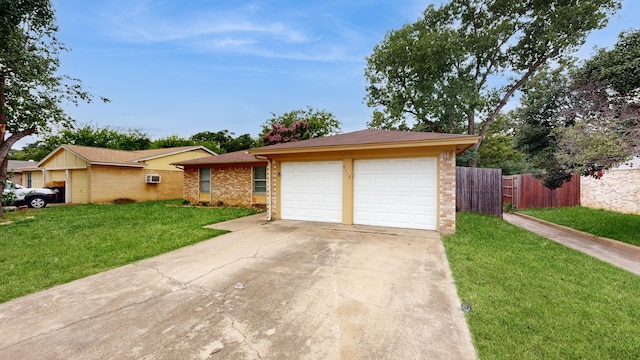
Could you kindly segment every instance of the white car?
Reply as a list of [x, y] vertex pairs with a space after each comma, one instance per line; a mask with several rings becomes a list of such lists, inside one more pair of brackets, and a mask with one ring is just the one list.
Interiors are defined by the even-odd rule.
[[3, 199], [8, 198], [9, 200], [13, 200], [12, 204], [5, 204], [8, 205], [12, 205], [19, 206], [26, 205], [31, 208], [44, 208], [50, 202], [56, 201], [58, 196], [58, 191], [46, 188], [27, 188], [9, 181], [6, 181], [3, 193]]

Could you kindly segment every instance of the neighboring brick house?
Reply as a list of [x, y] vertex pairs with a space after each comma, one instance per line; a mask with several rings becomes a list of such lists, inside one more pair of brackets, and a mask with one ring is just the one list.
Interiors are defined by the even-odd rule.
[[600, 179], [596, 179], [591, 177], [581, 177], [580, 182], [580, 201], [582, 206], [586, 207], [604, 209], [623, 213], [640, 214], [640, 158], [635, 158], [629, 165], [625, 165], [605, 171]]
[[[455, 233], [456, 210], [456, 182], [455, 157], [476, 143], [480, 137], [467, 135], [376, 130], [365, 130], [296, 142], [278, 144], [249, 150], [249, 154], [268, 159], [268, 218], [326, 222], [435, 230], [444, 233]], [[188, 188], [196, 187], [194, 182]]]
[[251, 155], [246, 150], [186, 161], [176, 162], [172, 164], [184, 168], [183, 197], [192, 204], [200, 203], [221, 204], [228, 206], [236, 206], [245, 207], [256, 206], [261, 207], [266, 205], [267, 191], [267, 161]]
[[61, 145], [49, 154], [35, 166], [23, 171], [23, 184], [30, 182], [33, 187], [54, 187], [61, 191], [63, 201], [67, 203], [105, 203], [120, 199], [129, 199], [137, 201], [149, 201], [181, 198], [182, 192], [183, 172], [169, 163], [211, 156], [214, 153], [202, 146], [191, 146], [133, 151], [127, 151], [75, 145]]

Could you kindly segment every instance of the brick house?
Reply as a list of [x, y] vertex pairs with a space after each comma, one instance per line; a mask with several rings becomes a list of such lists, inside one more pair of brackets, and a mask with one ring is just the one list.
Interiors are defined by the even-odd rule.
[[231, 153], [172, 163], [184, 170], [183, 191], [183, 197], [192, 204], [201, 203], [222, 204], [230, 206], [248, 207], [253, 206], [266, 206], [267, 192], [267, 160], [258, 158], [244, 150]]
[[624, 165], [604, 171], [603, 176], [599, 179], [581, 176], [580, 179], [580, 204], [585, 207], [596, 208], [625, 213], [636, 214], [640, 214], [640, 158], [635, 158], [628, 164]]
[[[456, 183], [455, 157], [479, 141], [477, 136], [450, 134], [377, 130], [363, 130], [354, 132], [296, 142], [278, 144], [249, 150], [249, 154], [261, 159], [268, 159], [267, 193], [268, 219], [286, 219], [436, 230], [442, 233], [455, 233], [456, 210]], [[196, 184], [192, 184], [189, 188], [193, 189]]]
[[54, 187], [61, 191], [63, 203], [106, 203], [125, 198], [137, 201], [150, 201], [172, 199], [177, 199], [182, 196], [183, 171], [169, 164], [173, 162], [211, 156], [213, 152], [202, 146], [191, 146], [133, 151], [128, 151], [76, 145], [61, 145], [32, 167], [22, 169], [22, 183], [34, 187]]

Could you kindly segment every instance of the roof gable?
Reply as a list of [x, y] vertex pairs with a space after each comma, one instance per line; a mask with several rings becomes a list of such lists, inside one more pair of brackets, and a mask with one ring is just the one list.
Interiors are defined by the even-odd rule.
[[37, 164], [39, 166], [44, 163], [58, 152], [63, 151], [68, 151], [81, 158], [91, 164], [142, 167], [146, 165], [142, 162], [148, 160], [190, 151], [201, 149], [213, 154], [216, 154], [202, 146], [189, 146], [169, 148], [130, 151], [86, 146], [65, 144], [61, 145], [50, 153]]

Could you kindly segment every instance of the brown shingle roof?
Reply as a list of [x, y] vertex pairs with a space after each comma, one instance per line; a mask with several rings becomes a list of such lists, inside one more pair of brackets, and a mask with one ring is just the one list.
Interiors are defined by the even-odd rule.
[[362, 130], [353, 132], [295, 142], [282, 143], [249, 150], [254, 154], [267, 154], [271, 151], [281, 152], [283, 150], [290, 150], [314, 148], [336, 147], [360, 145], [378, 145], [398, 143], [423, 143], [427, 141], [442, 142], [461, 143], [468, 144], [465, 149], [479, 141], [477, 136], [454, 134], [435, 133], [380, 130]]
[[8, 171], [13, 171], [18, 170], [19, 172], [23, 168], [33, 167], [36, 163], [32, 161], [11, 160], [8, 160]]
[[183, 152], [199, 149], [206, 149], [201, 146], [188, 146], [168, 148], [144, 150], [129, 151], [87, 146], [73, 145], [65, 144], [55, 150], [42, 160], [39, 164], [45, 162], [49, 157], [60, 149], [64, 149], [76, 154], [91, 163], [110, 164], [118, 165], [118, 164], [130, 166], [144, 166], [139, 162], [141, 161]]
[[246, 150], [243, 150], [234, 152], [196, 159], [190, 160], [174, 163], [176, 165], [206, 165], [227, 164], [250, 163], [262, 162], [266, 163], [268, 160], [261, 159], [257, 159], [254, 155], [250, 155]]

